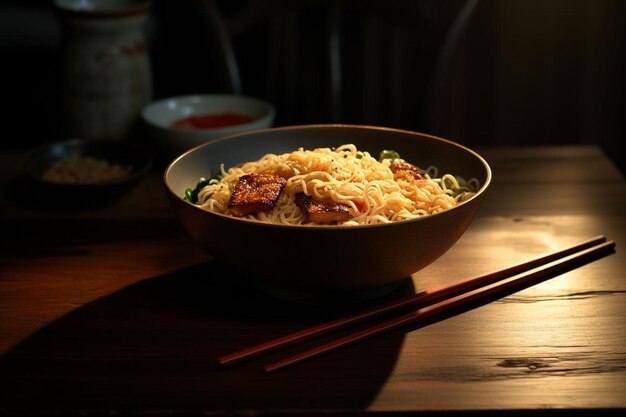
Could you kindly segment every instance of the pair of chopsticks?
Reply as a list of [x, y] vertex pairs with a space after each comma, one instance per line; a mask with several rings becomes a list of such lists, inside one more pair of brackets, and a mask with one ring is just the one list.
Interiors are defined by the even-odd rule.
[[383, 333], [409, 325], [413, 325], [433, 316], [507, 292], [520, 290], [530, 285], [555, 276], [572, 268], [597, 258], [600, 254], [613, 250], [615, 242], [609, 241], [602, 235], [551, 253], [531, 259], [509, 267], [454, 284], [402, 298], [341, 318], [281, 337], [222, 356], [217, 359], [219, 366], [226, 367], [335, 331], [395, 312], [412, 309], [412, 311], [289, 357], [265, 366], [263, 371], [270, 373]]

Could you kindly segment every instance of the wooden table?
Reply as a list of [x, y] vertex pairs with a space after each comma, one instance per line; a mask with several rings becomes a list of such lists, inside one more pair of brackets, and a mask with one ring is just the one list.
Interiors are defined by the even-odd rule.
[[18, 182], [23, 153], [5, 154], [0, 157], [2, 246], [0, 273], [0, 412], [9, 415], [79, 414], [84, 415], [241, 415], [392, 414], [401, 412], [482, 415], [488, 411], [506, 410], [513, 414], [535, 414], [563, 410], [565, 415], [592, 414], [601, 409], [617, 414], [626, 408], [626, 256], [622, 245], [626, 242], [626, 180], [597, 147], [587, 146], [479, 149], [494, 169], [494, 182], [478, 217], [458, 243], [438, 261], [412, 277], [413, 291], [435, 287], [483, 273], [601, 234], [617, 242], [616, 252], [522, 291], [420, 326], [387, 334], [270, 375], [262, 373], [259, 366], [284, 354], [226, 369], [215, 368], [215, 357], [328, 319], [355, 308], [327, 309], [294, 305], [274, 299], [230, 273], [197, 247], [182, 231], [166, 202], [159, 169], [143, 180], [133, 192], [111, 207], [94, 210], [46, 210], [15, 199], [12, 191]]

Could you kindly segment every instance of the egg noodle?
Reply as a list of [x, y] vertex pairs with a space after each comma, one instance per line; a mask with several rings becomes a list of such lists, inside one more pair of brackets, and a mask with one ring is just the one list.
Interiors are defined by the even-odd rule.
[[354, 144], [345, 144], [336, 148], [321, 148], [313, 150], [299, 149], [293, 152], [279, 155], [268, 154], [256, 161], [248, 162], [226, 170], [221, 166], [221, 180], [214, 179], [198, 191], [196, 204], [207, 210], [229, 215], [228, 203], [234, 186], [242, 175], [253, 174], [267, 174], [278, 175], [288, 180], [286, 185], [273, 209], [267, 212], [258, 212], [243, 217], [248, 219], [277, 224], [299, 225], [303, 224], [316, 225], [310, 222], [295, 201], [296, 193], [303, 192], [316, 200], [331, 201], [347, 205], [351, 219], [336, 224], [350, 226], [396, 222], [434, 214], [451, 208], [473, 196], [480, 186], [475, 178], [467, 182], [462, 178], [447, 174], [439, 178], [436, 167], [430, 167], [422, 172], [422, 179], [406, 178], [395, 178], [390, 168], [391, 159], [377, 160], [367, 152], [359, 151]]

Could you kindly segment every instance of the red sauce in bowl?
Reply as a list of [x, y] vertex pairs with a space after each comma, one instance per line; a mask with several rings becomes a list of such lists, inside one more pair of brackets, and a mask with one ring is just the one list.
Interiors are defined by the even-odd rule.
[[248, 123], [256, 119], [249, 115], [231, 112], [225, 112], [223, 113], [211, 113], [191, 116], [175, 121], [171, 126], [175, 128], [182, 128], [203, 129], [218, 128]]

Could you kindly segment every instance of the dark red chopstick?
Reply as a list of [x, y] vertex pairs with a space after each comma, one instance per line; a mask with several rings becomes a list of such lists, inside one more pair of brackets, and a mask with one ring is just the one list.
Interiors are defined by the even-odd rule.
[[225, 367], [266, 354], [291, 345], [360, 323], [397, 311], [420, 306], [425, 306], [439, 301], [445, 298], [449, 298], [521, 273], [607, 241], [604, 236], [598, 236], [593, 238], [551, 253], [537, 257], [509, 267], [454, 284], [423, 292], [396, 300], [352, 315], [334, 320], [253, 346], [220, 357], [216, 360], [220, 366]]
[[514, 276], [478, 289], [443, 300], [431, 305], [346, 336], [265, 366], [264, 371], [270, 373], [301, 362], [358, 342], [386, 332], [412, 324], [416, 324], [423, 320], [450, 310], [476, 302], [510, 290], [519, 290], [528, 285], [546, 278], [553, 274], [566, 270], [577, 263], [592, 259], [602, 252], [614, 248], [616, 244], [612, 241], [608, 241], [584, 250], [522, 274]]

